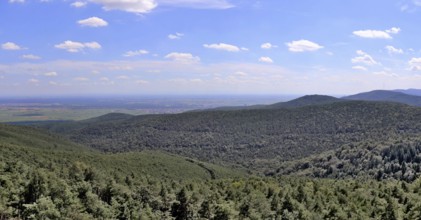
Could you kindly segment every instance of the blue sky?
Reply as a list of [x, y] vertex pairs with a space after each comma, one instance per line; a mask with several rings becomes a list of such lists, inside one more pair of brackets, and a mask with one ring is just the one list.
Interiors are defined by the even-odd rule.
[[421, 88], [421, 27], [421, 0], [403, 0], [399, 1], [367, 0], [340, 1], [332, 0], [264, 0], [53, 0], [0, 0], [0, 96], [130, 94], [341, 94], [348, 94], [377, 89], [390, 89]]

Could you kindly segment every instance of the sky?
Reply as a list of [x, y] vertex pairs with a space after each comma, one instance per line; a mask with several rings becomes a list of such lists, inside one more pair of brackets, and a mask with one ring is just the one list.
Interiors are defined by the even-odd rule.
[[128, 94], [132, 95], [195, 94], [350, 94], [378, 89], [396, 89], [421, 88], [421, 0], [266, 0], [32, 0], [0, 0], [0, 96], [85, 95]]

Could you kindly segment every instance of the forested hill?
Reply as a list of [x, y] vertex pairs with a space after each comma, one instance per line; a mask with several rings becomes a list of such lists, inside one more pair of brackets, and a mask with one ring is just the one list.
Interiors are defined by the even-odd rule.
[[266, 106], [266, 108], [291, 108], [302, 107], [312, 105], [317, 105], [333, 103], [343, 101], [339, 99], [331, 96], [323, 95], [307, 95], [287, 102], [281, 102]]
[[189, 112], [180, 114], [136, 116], [121, 120], [114, 117], [104, 116], [105, 120], [93, 123], [84, 121], [79, 122], [56, 124], [47, 127], [53, 131], [60, 133], [79, 143], [107, 152], [115, 152], [134, 151], [148, 149], [158, 149], [202, 160], [224, 164], [234, 164], [257, 170], [262, 170], [275, 168], [283, 161], [294, 160], [340, 148], [345, 145], [369, 141], [386, 143], [418, 136], [421, 131], [421, 109], [401, 104], [363, 101], [342, 101], [326, 104], [312, 105], [294, 108], [261, 109], [247, 110]]
[[[246, 176], [240, 172], [189, 159], [152, 151], [135, 152], [119, 154], [103, 154], [69, 142], [57, 136], [35, 129], [0, 124], [0, 219], [128, 219], [208, 219], [217, 220], [242, 219], [419, 219], [421, 180], [408, 183], [400, 181], [352, 180], [331, 180], [294, 177], [264, 178]], [[116, 119], [117, 114], [105, 117]], [[208, 171], [213, 169], [215, 178]]]
[[377, 90], [376, 90], [368, 92], [362, 93], [361, 93], [349, 96], [343, 97], [343, 99], [352, 100], [357, 100], [378, 101], [384, 101], [401, 103], [410, 105], [415, 106], [421, 106], [421, 96], [413, 95], [405, 93], [402, 91]]
[[228, 111], [237, 110], [244, 110], [267, 109], [290, 108], [305, 107], [303, 106], [316, 105], [325, 104], [343, 101], [343, 100], [331, 96], [323, 95], [307, 95], [288, 101], [284, 102], [280, 102], [268, 105], [263, 105], [241, 106], [227, 106], [210, 109], [200, 110], [195, 110], [198, 111], [219, 111], [224, 110]]

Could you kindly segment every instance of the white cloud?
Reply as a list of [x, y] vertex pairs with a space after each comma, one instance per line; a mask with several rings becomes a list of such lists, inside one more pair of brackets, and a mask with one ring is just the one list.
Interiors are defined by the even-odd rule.
[[306, 40], [297, 40], [299, 41], [294, 41], [286, 43], [286, 44], [291, 52], [299, 52], [312, 51], [316, 51], [323, 48], [324, 47], [316, 43]]
[[165, 57], [165, 58], [170, 59], [174, 61], [185, 63], [195, 63], [200, 61], [200, 58], [189, 53], [182, 53], [172, 52], [174, 53], [167, 54]]
[[147, 84], [150, 82], [143, 80], [138, 80], [137, 79], [136, 84], [142, 85]]
[[374, 65], [378, 64], [370, 55], [361, 50], [359, 50], [356, 52], [358, 56], [351, 59], [351, 62], [354, 63], [359, 63], [367, 65]]
[[29, 79], [28, 82], [33, 83], [37, 83], [41, 82], [37, 79], [31, 78], [33, 79]]
[[413, 4], [417, 6], [421, 6], [421, 0], [412, 0]]
[[131, 57], [140, 55], [144, 55], [150, 53], [146, 50], [138, 50], [136, 51], [128, 51], [122, 55], [126, 57]]
[[81, 26], [96, 27], [103, 27], [108, 25], [108, 23], [104, 20], [100, 18], [96, 17], [91, 17], [86, 19], [80, 20], [77, 23], [81, 25]]
[[362, 30], [354, 31], [353, 34], [359, 37], [365, 38], [378, 39], [392, 39], [392, 36], [389, 34], [397, 34], [400, 32], [400, 28], [395, 27], [391, 27], [393, 28], [384, 31], [378, 30]]
[[102, 77], [98, 80], [105, 82], [111, 81], [110, 80], [110, 79], [106, 77]]
[[85, 81], [89, 81], [89, 78], [83, 77], [77, 77], [73, 79], [76, 81], [81, 81], [81, 82]]
[[393, 77], [397, 77], [399, 76], [395, 73], [384, 71], [380, 71], [378, 72], [373, 72], [374, 75], [382, 76]]
[[273, 63], [273, 60], [269, 57], [260, 57], [259, 60], [259, 62], [268, 63]]
[[168, 37], [169, 39], [174, 40], [181, 39], [182, 35], [183, 36], [185, 35], [181, 33], [177, 33], [173, 34], [169, 34]]
[[352, 69], [362, 71], [367, 71], [367, 68], [363, 66], [353, 66]]
[[396, 27], [392, 27], [391, 29], [386, 30], [387, 33], [394, 34], [398, 34], [401, 30], [401, 29]]
[[25, 49], [20, 46], [12, 42], [7, 42], [1, 45], [2, 47], [2, 49], [7, 50], [20, 50]]
[[248, 75], [247, 73], [240, 71], [238, 71], [233, 74], [233, 75], [237, 76], [244, 77]]
[[129, 77], [125, 75], [119, 75], [121, 76], [117, 76], [116, 78], [121, 80], [125, 80], [129, 79]]
[[49, 84], [54, 86], [57, 85], [58, 85], [58, 83], [54, 81], [49, 81]]
[[24, 59], [33, 60], [37, 60], [41, 59], [41, 57], [31, 54], [24, 54], [26, 55], [22, 55], [21, 58]]
[[360, 30], [358, 31], [354, 31], [353, 34], [359, 37], [366, 38], [370, 38], [375, 39], [373, 38], [386, 39], [390, 39], [392, 38], [389, 33], [385, 32], [386, 31], [372, 30]]
[[74, 7], [78, 8], [86, 6], [88, 4], [85, 2], [77, 1], [73, 3], [72, 2], [71, 6]]
[[231, 8], [235, 6], [226, 0], [157, 0], [160, 5], [166, 6], [179, 7], [183, 7], [201, 9], [227, 9]]
[[421, 57], [419, 58], [413, 58], [408, 62], [411, 70], [416, 71], [421, 71]]
[[44, 73], [44, 76], [51, 77], [53, 77], [58, 76], [57, 72], [53, 71], [52, 72], [48, 72]]
[[265, 43], [261, 45], [261, 48], [264, 49], [270, 49], [278, 47], [275, 45], [270, 44], [272, 43]]
[[389, 54], [403, 54], [403, 50], [401, 49], [396, 48], [392, 46], [389, 45], [385, 47]]
[[234, 45], [227, 44], [223, 43], [218, 43], [220, 44], [204, 44], [203, 46], [206, 48], [210, 49], [221, 50], [231, 52], [236, 52], [240, 51], [240, 48]]
[[55, 48], [62, 49], [66, 50], [66, 51], [74, 53], [83, 51], [85, 48], [92, 49], [100, 49], [101, 47], [102, 46], [98, 43], [96, 42], [85, 42], [87, 43], [76, 42], [68, 40], [60, 44], [55, 45]]
[[89, 0], [92, 2], [102, 5], [104, 10], [108, 11], [111, 10], [120, 10], [133, 13], [148, 13], [158, 6], [155, 0]]
[[249, 49], [245, 47], [241, 47], [240, 49], [244, 51], [249, 51]]
[[9, 0], [9, 3], [23, 3], [26, 1], [24, 0]]

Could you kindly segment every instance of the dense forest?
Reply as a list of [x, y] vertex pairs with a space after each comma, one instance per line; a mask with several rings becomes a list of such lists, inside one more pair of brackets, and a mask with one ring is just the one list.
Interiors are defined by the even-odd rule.
[[[59, 137], [32, 128], [0, 125], [0, 219], [184, 219], [417, 219], [421, 217], [421, 178], [409, 183], [397, 180], [353, 179], [335, 180], [288, 176], [274, 178], [250, 176], [241, 171], [224, 168], [164, 153], [150, 151], [128, 154], [104, 154], [67, 141]], [[208, 175], [208, 169], [215, 171], [215, 176]]]
[[151, 115], [135, 116], [123, 114], [110, 114], [84, 121], [42, 122], [26, 124], [31, 126], [0, 124], [0, 219], [219, 219], [421, 219], [421, 137], [421, 108], [394, 103], [359, 101], [346, 101], [328, 97], [307, 96], [287, 104], [251, 109], [216, 109], [167, 115]]
[[419, 136], [421, 129], [421, 108], [392, 103], [357, 101], [338, 101], [325, 104], [306, 105], [300, 102], [301, 107], [283, 107], [267, 109], [229, 110], [190, 112], [180, 114], [164, 115], [131, 116], [120, 114], [112, 114], [85, 121], [44, 124], [38, 125], [52, 131], [61, 134], [78, 143], [106, 152], [120, 152], [150, 149], [158, 149], [196, 159], [221, 164], [247, 168], [251, 170], [271, 174], [275, 173], [278, 168], [287, 161], [303, 159], [316, 155], [345, 148], [349, 146], [364, 146], [356, 149], [363, 149], [367, 144], [372, 148], [391, 146], [397, 141], [406, 142]]

